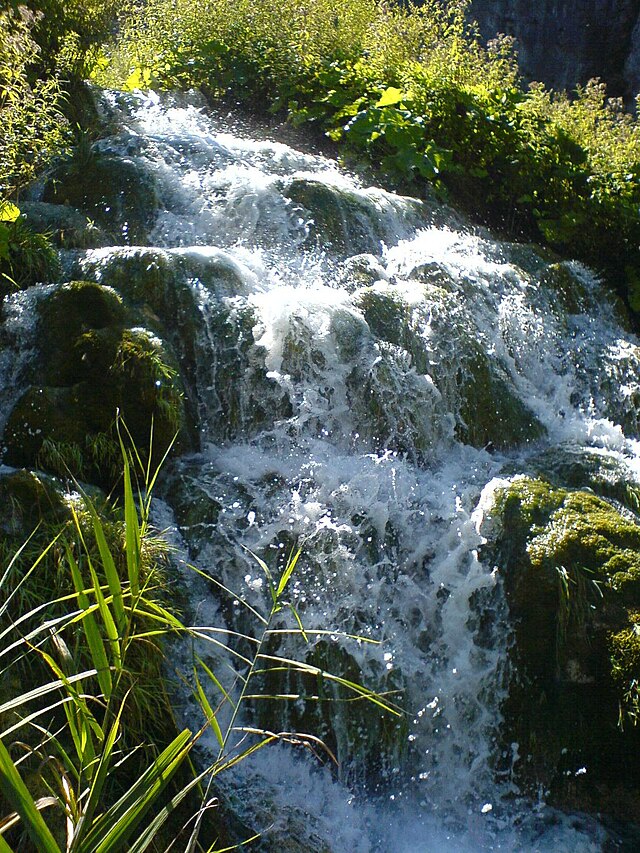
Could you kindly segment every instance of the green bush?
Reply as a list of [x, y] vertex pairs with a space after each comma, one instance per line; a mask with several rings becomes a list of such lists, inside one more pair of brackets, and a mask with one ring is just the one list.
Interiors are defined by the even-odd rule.
[[64, 146], [64, 121], [60, 112], [61, 94], [56, 78], [33, 80], [32, 68], [42, 54], [32, 35], [38, 18], [22, 5], [17, 11], [0, 11], [0, 202], [11, 197], [34, 178], [50, 159], [52, 155]]

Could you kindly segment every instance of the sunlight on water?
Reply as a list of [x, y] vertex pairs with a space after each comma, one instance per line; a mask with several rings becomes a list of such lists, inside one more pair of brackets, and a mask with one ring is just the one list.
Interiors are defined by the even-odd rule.
[[[633, 479], [640, 474], [634, 410], [640, 352], [590, 272], [576, 264], [550, 264], [529, 247], [500, 244], [461, 226], [452, 213], [362, 185], [330, 161], [268, 140], [244, 138], [194, 104], [176, 105], [152, 96], [110, 96], [109, 108], [122, 124], [120, 134], [99, 144], [111, 152], [135, 150], [157, 179], [160, 208], [146, 247], [118, 247], [88, 251], [72, 258], [76, 271], [117, 287], [139, 263], [152, 278], [159, 312], [167, 289], [182, 293], [172, 329], [176, 347], [191, 367], [200, 420], [201, 452], [176, 461], [160, 517], [195, 560], [255, 607], [264, 605], [265, 587], [247, 548], [273, 563], [298, 543], [304, 554], [293, 582], [293, 598], [305, 624], [381, 639], [380, 647], [332, 639], [331, 652], [377, 689], [401, 690], [406, 713], [398, 725], [358, 718], [355, 732], [349, 709], [337, 704], [333, 719], [322, 723], [342, 765], [336, 772], [282, 746], [262, 753], [225, 783], [234, 802], [246, 801], [246, 821], [265, 828], [265, 849], [277, 850], [283, 834], [301, 838], [298, 849], [342, 853], [463, 853], [482, 850], [601, 851], [606, 832], [590, 819], [561, 815], [521, 797], [509, 766], [519, 759], [519, 745], [501, 745], [499, 733], [511, 635], [498, 572], [479, 560], [494, 492], [509, 465], [526, 471], [527, 457], [547, 446], [587, 447], [625, 463]], [[240, 608], [216, 606], [195, 610], [242, 628]], [[295, 706], [276, 724], [296, 724]], [[553, 276], [569, 283], [560, 300]], [[482, 382], [488, 389], [484, 399], [473, 395]], [[496, 779], [496, 754], [502, 750], [501, 773]]]

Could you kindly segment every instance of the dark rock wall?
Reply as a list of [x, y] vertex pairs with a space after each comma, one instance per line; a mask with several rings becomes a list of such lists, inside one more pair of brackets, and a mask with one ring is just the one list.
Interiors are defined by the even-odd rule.
[[571, 89], [593, 77], [599, 77], [608, 83], [610, 93], [631, 100], [640, 89], [640, 0], [504, 0], [472, 0], [470, 14], [478, 21], [483, 38], [488, 40], [500, 32], [516, 37], [522, 74], [529, 80], [539, 80], [556, 89]]

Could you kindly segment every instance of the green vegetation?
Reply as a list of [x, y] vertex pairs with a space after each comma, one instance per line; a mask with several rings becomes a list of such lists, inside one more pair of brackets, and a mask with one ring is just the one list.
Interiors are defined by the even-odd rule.
[[340, 143], [342, 152], [356, 161], [372, 165], [395, 186], [421, 196], [428, 183], [479, 218], [516, 237], [544, 242], [605, 272], [636, 310], [640, 307], [640, 225], [637, 214], [640, 197], [640, 124], [617, 101], [607, 99], [604, 85], [593, 81], [572, 98], [554, 94], [537, 84], [527, 89], [520, 83], [510, 42], [502, 38], [483, 48], [475, 28], [466, 22], [467, 2], [428, 2], [418, 8], [365, 0], [283, 0], [275, 16], [273, 3], [257, 0], [150, 0], [124, 26], [122, 39], [112, 55], [111, 81], [134, 86], [200, 87], [211, 96], [241, 99], [251, 110], [285, 111], [293, 121], [308, 123]]
[[[266, 679], [284, 699], [300, 699], [281, 687], [295, 676], [316, 686], [325, 680], [352, 696], [398, 715], [389, 702], [356, 683], [277, 653], [274, 646], [284, 634], [301, 638], [306, 646], [330, 632], [306, 630], [286, 594], [300, 554], [292, 555], [277, 579], [258, 557], [271, 599], [264, 612], [245, 604], [252, 634], [210, 626], [189, 629], [175, 611], [175, 592], [169, 604], [166, 546], [153, 532], [149, 519], [151, 497], [158, 473], [134, 449], [127, 451], [119, 430], [122, 459], [122, 509], [117, 509], [98, 494], [66, 494], [54, 480], [21, 470], [0, 478], [0, 492], [6, 509], [1, 547], [7, 557], [0, 579], [0, 850], [101, 851], [164, 849], [175, 841], [184, 849], [228, 849], [225, 831], [216, 818], [212, 790], [216, 777], [274, 740], [323, 751], [324, 745], [311, 735], [265, 730], [248, 724], [244, 709], [250, 703], [278, 697], [264, 693], [259, 685]], [[166, 643], [190, 642], [193, 672], [179, 674], [199, 707], [202, 725], [196, 733], [176, 728], [169, 696], [175, 693], [165, 656]], [[207, 730], [218, 746], [197, 772], [188, 756]], [[226, 654], [223, 672], [215, 673], [212, 664]], [[236, 601], [236, 596], [212, 578], [206, 578]], [[134, 472], [140, 472], [140, 488], [136, 496]]]
[[18, 466], [37, 466], [60, 476], [69, 475], [110, 488], [118, 478], [120, 452], [114, 424], [117, 410], [125, 418], [137, 446], [144, 448], [152, 425], [154, 434], [153, 463], [158, 464], [178, 432], [181, 447], [187, 446], [183, 392], [175, 359], [166, 345], [147, 329], [134, 325], [135, 317], [115, 291], [92, 282], [69, 282], [56, 288], [39, 304], [38, 359], [32, 384], [14, 406], [4, 433], [6, 463]]

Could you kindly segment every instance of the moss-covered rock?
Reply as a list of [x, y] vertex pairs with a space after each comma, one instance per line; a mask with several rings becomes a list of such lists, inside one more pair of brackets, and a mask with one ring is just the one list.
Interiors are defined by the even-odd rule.
[[109, 245], [109, 238], [101, 228], [85, 214], [75, 208], [59, 204], [53, 204], [45, 202], [21, 202], [20, 209], [26, 221], [33, 230], [49, 235], [50, 239], [57, 247], [65, 249], [84, 249], [95, 248]]
[[376, 214], [374, 206], [352, 192], [333, 187], [321, 181], [298, 178], [291, 181], [283, 191], [285, 196], [305, 211], [310, 220], [308, 242], [312, 245], [318, 244], [335, 252], [351, 255], [375, 252], [380, 249], [380, 241], [383, 237], [380, 216]]
[[565, 262], [548, 264], [540, 276], [540, 285], [552, 291], [562, 309], [568, 314], [577, 314], [583, 311], [588, 303], [588, 297], [584, 284], [572, 271], [570, 265]]
[[539, 440], [547, 431], [534, 414], [512, 390], [505, 371], [480, 348], [469, 342], [468, 357], [462, 359], [458, 371], [458, 380], [461, 400], [456, 428], [456, 434], [460, 440], [473, 446], [503, 449]]
[[31, 471], [24, 469], [8, 472], [0, 475], [0, 502], [4, 508], [0, 524], [0, 536], [13, 537], [22, 544], [40, 523], [55, 524], [65, 521], [69, 516], [68, 506], [63, 499], [59, 485], [51, 478], [44, 475], [38, 475]]
[[16, 290], [21, 290], [39, 283], [49, 283], [56, 280], [60, 272], [60, 265], [58, 254], [47, 235], [39, 232], [21, 215], [12, 223], [0, 223], [0, 300]]
[[409, 364], [419, 374], [428, 375], [442, 396], [445, 405], [455, 418], [455, 431], [459, 440], [477, 447], [504, 449], [537, 440], [545, 434], [545, 429], [531, 410], [520, 400], [506, 371], [493, 355], [487, 353], [475, 336], [473, 327], [460, 305], [458, 295], [429, 282], [424, 289], [424, 303], [410, 305], [399, 290], [388, 283], [361, 289], [354, 297], [354, 303], [361, 310], [374, 337], [406, 353]]
[[138, 448], [145, 454], [153, 428], [153, 461], [159, 461], [174, 438], [185, 426], [183, 397], [175, 360], [161, 340], [144, 328], [129, 326], [132, 318], [114, 290], [89, 282], [72, 282], [59, 288], [40, 304], [39, 349], [32, 385], [18, 401], [7, 422], [3, 438], [7, 464], [24, 466], [40, 466], [64, 476], [70, 473], [75, 477], [105, 485], [112, 484], [120, 469], [120, 452], [114, 425], [117, 411], [121, 414]]
[[153, 223], [158, 206], [158, 199], [155, 181], [152, 173], [135, 160], [89, 152], [85, 157], [62, 164], [56, 171], [45, 187], [43, 198], [45, 202], [77, 208], [85, 213], [107, 232], [113, 243], [143, 244]]
[[374, 285], [377, 281], [386, 279], [387, 275], [379, 260], [373, 254], [360, 254], [347, 259], [339, 268], [336, 273], [336, 283], [350, 293]]
[[623, 459], [613, 457], [597, 449], [561, 446], [548, 449], [529, 460], [530, 469], [539, 477], [556, 487], [592, 491], [597, 495], [636, 514], [640, 514], [640, 486], [635, 480], [633, 472]]
[[640, 677], [640, 631], [637, 627], [640, 608], [640, 522], [590, 491], [559, 488], [542, 479], [518, 477], [496, 493], [492, 530], [483, 556], [500, 568], [514, 630], [513, 662], [518, 675], [513, 678], [505, 708], [506, 742], [518, 742], [521, 760], [517, 768], [521, 783], [534, 789], [539, 783], [550, 789], [551, 801], [564, 806], [598, 809], [598, 797], [611, 801], [611, 810], [616, 813], [612, 798], [602, 792], [619, 788], [626, 792], [621, 800], [640, 817], [640, 769], [630, 757], [640, 746], [640, 732], [628, 719], [637, 712]]

